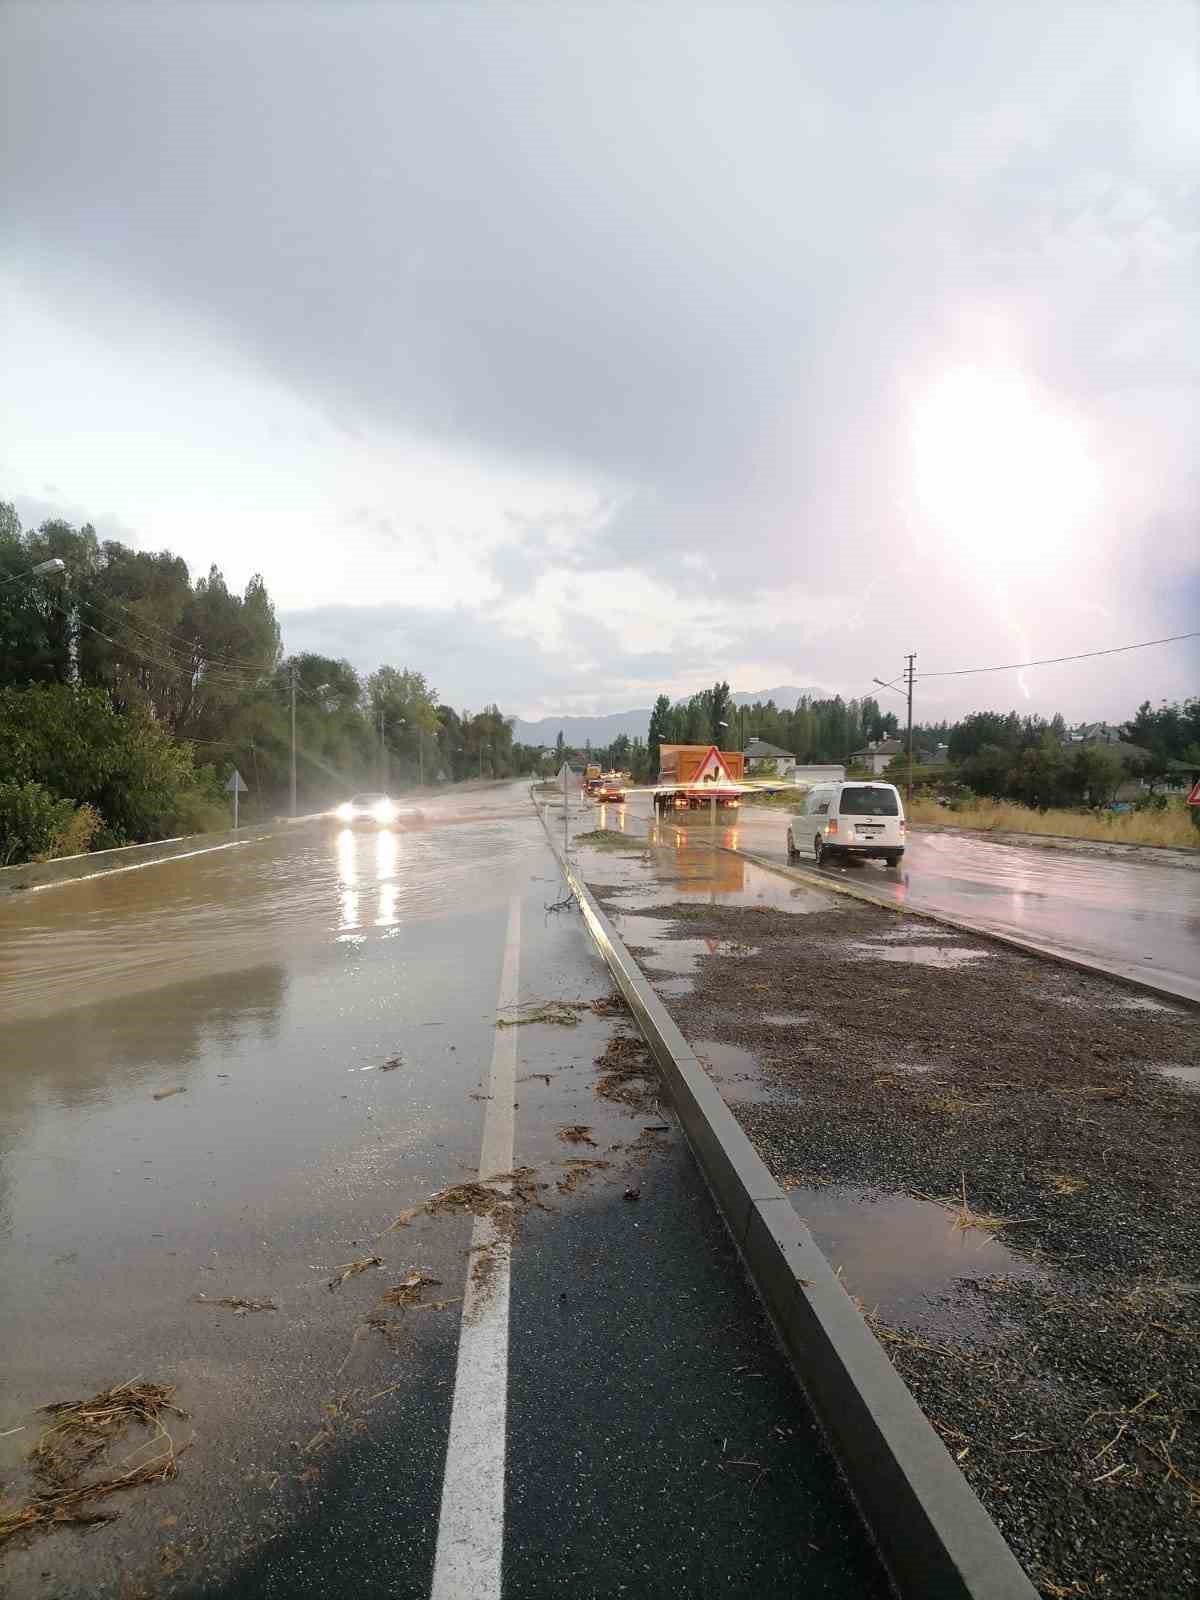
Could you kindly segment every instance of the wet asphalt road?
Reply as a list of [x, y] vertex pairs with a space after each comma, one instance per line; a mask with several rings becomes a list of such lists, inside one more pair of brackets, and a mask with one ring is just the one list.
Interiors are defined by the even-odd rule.
[[[455, 1389], [465, 1384], [463, 1301], [477, 1295], [471, 1216], [425, 1216], [390, 1230], [401, 1210], [478, 1173], [497, 1047], [497, 1011], [516, 917], [519, 1002], [594, 998], [611, 987], [575, 913], [546, 910], [564, 891], [523, 787], [491, 787], [436, 798], [394, 835], [316, 829], [0, 902], [0, 1494], [21, 1503], [33, 1492], [25, 1457], [41, 1425], [33, 1407], [137, 1378], [175, 1384], [188, 1420], [171, 1420], [179, 1476], [103, 1503], [121, 1517], [105, 1527], [56, 1529], [0, 1551], [0, 1590], [11, 1596], [369, 1596], [877, 1595], [885, 1588], [844, 1494], [674, 1123], [596, 1097], [594, 1060], [623, 1021], [582, 1012], [576, 1025], [516, 1028], [514, 1158], [543, 1183], [513, 1245], [504, 1349], [498, 1521], [473, 1531], [502, 1578], [492, 1590], [456, 1587], [438, 1544]], [[386, 1307], [383, 1293], [416, 1267], [432, 1280], [421, 1310]], [[269, 1298], [278, 1310], [240, 1315], [213, 1302], [232, 1296]], [[562, 1192], [574, 1156], [609, 1162]], [[482, 1436], [453, 1469], [471, 1474], [496, 1441]], [[332, 1290], [336, 1269], [373, 1255], [382, 1260]], [[585, 1124], [594, 1145], [565, 1146], [558, 1131]]]
[[[1176, 993], [1200, 1000], [1200, 871], [1174, 865], [1073, 851], [994, 843], [985, 839], [917, 830], [911, 833], [902, 866], [892, 870], [875, 861], [816, 869], [809, 855], [801, 863], [827, 876], [859, 884], [894, 902], [959, 918], [981, 928], [1027, 938], [1071, 956], [1094, 960], [1125, 972], [1162, 981]], [[721, 841], [786, 863], [787, 813], [748, 805], [741, 808], [735, 826], [716, 829]], [[642, 829], [651, 826], [650, 795], [635, 792], [625, 808], [603, 807], [604, 825], [619, 827], [623, 808]], [[712, 838], [713, 829], [704, 823], [691, 827], [692, 834]]]

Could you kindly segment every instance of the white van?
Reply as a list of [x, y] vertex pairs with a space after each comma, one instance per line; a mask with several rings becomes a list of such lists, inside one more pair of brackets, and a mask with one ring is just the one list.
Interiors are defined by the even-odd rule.
[[788, 860], [794, 862], [804, 853], [811, 853], [818, 864], [827, 859], [880, 858], [890, 866], [899, 865], [906, 844], [906, 825], [900, 793], [893, 784], [849, 781], [813, 786], [805, 800], [803, 813], [793, 817], [787, 836]]

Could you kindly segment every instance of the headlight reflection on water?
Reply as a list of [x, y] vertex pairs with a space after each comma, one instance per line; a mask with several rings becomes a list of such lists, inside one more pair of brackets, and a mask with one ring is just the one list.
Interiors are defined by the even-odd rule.
[[379, 898], [375, 926], [380, 927], [391, 927], [397, 923], [397, 904], [398, 886], [395, 880], [399, 851], [399, 840], [393, 832], [385, 831], [378, 835], [376, 843], [376, 872], [379, 885]]
[[358, 923], [356, 836], [352, 828], [343, 828], [337, 836], [337, 862], [340, 899], [340, 926], [343, 930], [356, 927]]

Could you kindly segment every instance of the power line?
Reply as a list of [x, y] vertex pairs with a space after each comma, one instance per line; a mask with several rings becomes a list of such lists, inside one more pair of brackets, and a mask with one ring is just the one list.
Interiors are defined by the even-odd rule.
[[1199, 631], [1121, 646], [1054, 658], [1047, 658], [1020, 663], [1013, 663], [995, 666], [925, 672], [918, 674], [918, 678], [968, 675], [1011, 670], [1021, 670], [1037, 666], [1062, 663], [1110, 655], [1200, 637]]
[[[195, 682], [198, 673], [194, 663], [183, 663], [172, 657], [166, 659], [138, 649], [127, 641], [120, 641], [80, 616], [73, 616], [69, 610], [52, 602], [52, 607], [68, 621], [72, 622], [94, 634], [116, 649], [162, 671], [172, 672]], [[202, 666], [199, 673], [199, 680], [220, 688], [243, 690], [251, 686], [249, 679], [220, 669], [209, 672]]]
[[[82, 617], [51, 601], [51, 607], [67, 620], [91, 632], [114, 648], [143, 663], [188, 679], [193, 683], [233, 691], [244, 691], [261, 686], [272, 674], [266, 670], [245, 674], [226, 668], [213, 668], [205, 658], [198, 669], [194, 661], [181, 661], [165, 646], [155, 646], [167, 652], [167, 659], [136, 648], [126, 640], [118, 640]], [[322, 705], [319, 694], [297, 682], [296, 692], [315, 704]], [[144, 636], [139, 641], [145, 643]]]
[[[98, 599], [90, 597], [79, 597], [95, 610], [116, 606], [135, 620], [122, 625], [140, 631], [145, 635], [159, 634], [170, 643], [161, 645], [149, 636], [145, 641], [163, 649], [169, 648], [172, 655], [180, 653], [174, 646], [182, 646], [189, 656], [197, 653], [197, 643], [142, 616], [132, 605], [116, 596], [104, 595]], [[235, 671], [243, 671], [255, 677], [265, 676], [268, 670], [251, 662], [210, 653], [204, 661]]]
[[[122, 621], [122, 625], [140, 639], [142, 643], [167, 652], [172, 659], [179, 657], [190, 670], [195, 670], [194, 657], [198, 652], [201, 656], [200, 669], [206, 678], [213, 676], [214, 670], [226, 674], [230, 683], [240, 682], [247, 687], [256, 686], [277, 671], [278, 667], [266, 667], [235, 658], [206, 653], [196, 643], [142, 617], [131, 605], [115, 596], [105, 596], [101, 602], [88, 598], [82, 601], [100, 612], [102, 605], [117, 605], [135, 619], [137, 625]], [[186, 654], [149, 636], [145, 630], [152, 630], [183, 646]], [[321, 704], [316, 693], [297, 681], [297, 692], [315, 704]]]
[[[220, 664], [219, 658], [183, 653], [141, 631], [122, 619], [122, 637], [116, 640], [81, 617], [80, 625], [104, 638], [122, 652], [154, 665], [208, 680], [248, 688], [268, 674], [264, 671], [254, 674]], [[106, 621], [105, 614], [86, 600], [87, 605]]]

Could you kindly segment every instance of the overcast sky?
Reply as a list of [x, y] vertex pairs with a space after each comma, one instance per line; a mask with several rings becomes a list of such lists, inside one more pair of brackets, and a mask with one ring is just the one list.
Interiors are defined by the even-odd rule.
[[[928, 672], [1099, 649], [1200, 626], [1200, 202], [1200, 88], [1196, 7], [1164, 0], [750, 6], [421, 4], [9, 4], [0, 7], [1, 346], [0, 491], [30, 520], [57, 513], [244, 581], [260, 569], [279, 608], [287, 647], [419, 667], [453, 704], [531, 714], [617, 710], [728, 678], [736, 689], [790, 681], [861, 695], [913, 650]], [[951, 715], [986, 704], [1109, 717], [1200, 689], [1196, 641], [1075, 666], [920, 684], [919, 715]]]

